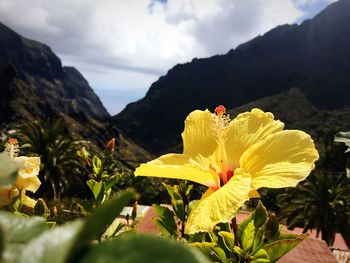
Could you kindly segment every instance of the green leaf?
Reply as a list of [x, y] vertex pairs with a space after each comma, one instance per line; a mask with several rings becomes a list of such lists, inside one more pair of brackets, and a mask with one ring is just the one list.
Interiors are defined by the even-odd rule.
[[189, 187], [186, 189], [185, 195], [188, 197], [189, 197], [192, 190], [194, 186], [194, 185], [191, 184], [187, 186]]
[[224, 231], [220, 231], [219, 233], [218, 231], [218, 235], [222, 237], [224, 244], [229, 251], [233, 251], [232, 250], [234, 246], [234, 235], [232, 233]]
[[184, 204], [182, 200], [173, 200], [175, 199], [171, 200], [172, 207], [177, 217], [182, 221], [184, 221], [185, 217], [185, 209]]
[[306, 237], [306, 235], [299, 235], [294, 239], [290, 239], [278, 240], [263, 247], [264, 250], [266, 251], [271, 262], [275, 262], [277, 260], [296, 246], [303, 241]]
[[44, 216], [42, 217], [46, 218], [50, 215], [50, 211], [46, 204], [45, 200], [41, 198], [39, 198], [36, 203], [33, 210], [34, 214], [38, 216]]
[[98, 203], [101, 203], [103, 199], [104, 193], [104, 183], [102, 181], [98, 182], [93, 179], [91, 179], [86, 182], [88, 186], [92, 192], [96, 201], [98, 201]]
[[16, 219], [14, 215], [1, 213], [0, 218], [1, 225], [6, 227], [5, 232], [5, 237], [6, 241], [10, 241], [15, 244], [6, 244], [5, 263], [13, 262], [40, 263], [48, 262], [52, 263], [77, 262], [80, 257], [90, 245], [91, 240], [98, 238], [104, 233], [106, 229], [114, 220], [124, 207], [126, 205], [135, 198], [135, 193], [131, 191], [126, 191], [102, 205], [84, 222], [79, 220], [72, 223], [67, 223], [63, 226], [57, 227], [52, 230], [44, 232], [42, 232], [48, 228], [43, 218], [39, 217], [19, 218]]
[[2, 211], [0, 214], [0, 227], [2, 230], [1, 237], [3, 250], [4, 250], [1, 262], [11, 263], [9, 262], [18, 262], [17, 259], [26, 243], [35, 238], [42, 233], [48, 229], [47, 225], [44, 218], [40, 217], [27, 217], [21, 216], [18, 212], [18, 215], [8, 212]]
[[99, 207], [95, 209], [91, 215], [84, 224], [72, 248], [71, 253], [69, 257], [70, 262], [76, 262], [76, 257], [78, 257], [80, 252], [87, 246], [91, 240], [95, 239], [99, 239], [106, 230], [120, 213], [126, 205], [137, 198], [136, 192], [129, 190], [117, 194], [117, 196], [104, 203]]
[[80, 209], [84, 216], [88, 216], [90, 215], [93, 208], [93, 203], [90, 201], [83, 200], [79, 200], [77, 203]]
[[233, 249], [234, 253], [238, 255], [240, 259], [241, 258], [244, 258], [246, 254], [245, 251], [244, 251], [238, 246], [234, 246]]
[[260, 227], [256, 232], [254, 240], [253, 245], [252, 251], [255, 251], [259, 245], [260, 245], [262, 241], [263, 243], [264, 232], [264, 228], [262, 227]]
[[5, 239], [4, 232], [0, 224], [0, 262], [2, 262], [2, 255], [5, 248]]
[[62, 263], [66, 262], [69, 255], [73, 246], [77, 242], [79, 242], [78, 238], [78, 234], [81, 230], [83, 226], [83, 222], [80, 221], [76, 221], [72, 223], [66, 223], [65, 225], [57, 227], [50, 231], [45, 232], [37, 238], [33, 240], [22, 249], [18, 262], [21, 263], [44, 263], [48, 262], [53, 263]]
[[274, 239], [278, 237], [280, 233], [279, 229], [280, 227], [277, 219], [275, 214], [273, 212], [269, 217], [269, 218], [265, 226], [265, 230], [264, 233], [267, 238], [271, 240], [272, 239]]
[[0, 154], [0, 186], [4, 186], [12, 184], [16, 179], [17, 175], [17, 171], [22, 168], [21, 164], [12, 160], [9, 155], [8, 152], [3, 152], [1, 153]]
[[112, 263], [116, 262], [123, 263], [150, 262], [155, 263], [201, 263], [201, 262], [205, 263], [210, 262], [200, 252], [195, 249], [178, 242], [169, 239], [147, 235], [123, 234], [125, 235], [118, 236], [116, 239], [104, 242], [98, 246], [95, 246], [86, 253], [78, 263]]
[[125, 225], [125, 224], [116, 220], [107, 228], [107, 229], [105, 233], [104, 234], [105, 238], [107, 239], [115, 237], [118, 232], [127, 225]]
[[119, 179], [119, 176], [117, 175], [112, 175], [114, 176], [110, 176], [105, 182], [105, 187], [106, 191], [108, 190], [118, 183]]
[[197, 242], [190, 244], [200, 249], [207, 257], [213, 261], [218, 262], [222, 261], [226, 259], [226, 255], [223, 249], [220, 248], [216, 243], [212, 242]]
[[99, 157], [95, 155], [92, 160], [93, 168], [93, 170], [95, 177], [99, 175], [101, 171], [102, 166], [102, 162], [100, 158]]
[[163, 183], [162, 183], [165, 188], [170, 196], [172, 198], [170, 199], [178, 200], [182, 200], [182, 197], [180, 193], [178, 192], [176, 187], [171, 187], [173, 186]]
[[44, 231], [48, 229], [48, 227], [45, 222], [45, 218], [33, 216], [31, 217], [25, 217], [17, 216], [14, 214], [9, 212], [1, 211], [0, 214], [0, 224], [4, 232], [5, 240], [6, 243], [25, 243], [34, 238]]
[[237, 238], [239, 243], [242, 244], [242, 242], [243, 234], [245, 230], [249, 223], [250, 223], [254, 220], [253, 219], [252, 215], [250, 216], [241, 222], [238, 226], [237, 234]]
[[256, 230], [257, 229], [262, 226], [263, 226], [266, 221], [268, 217], [268, 214], [266, 209], [260, 200], [257, 206], [252, 215], [252, 217], [255, 223], [254, 222]]
[[244, 251], [249, 252], [252, 247], [254, 241], [255, 233], [255, 227], [254, 220], [250, 221], [247, 226], [244, 230], [242, 236], [242, 246], [244, 250]]
[[271, 262], [267, 253], [264, 249], [261, 249], [257, 251], [253, 257], [251, 257], [251, 259], [250, 263], [269, 263]]
[[159, 217], [154, 220], [154, 222], [158, 227], [164, 235], [171, 236], [177, 236], [177, 226], [174, 212], [169, 209], [170, 208], [159, 206], [161, 205], [154, 204], [153, 206]]
[[101, 175], [101, 179], [105, 180], [105, 179], [110, 177], [107, 171], [103, 171]]

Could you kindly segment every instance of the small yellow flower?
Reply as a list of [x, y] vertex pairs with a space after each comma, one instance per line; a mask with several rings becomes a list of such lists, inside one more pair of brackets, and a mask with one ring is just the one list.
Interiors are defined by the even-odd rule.
[[137, 168], [135, 172], [135, 176], [150, 176], [190, 180], [205, 185], [208, 189], [192, 211], [188, 218], [185, 231], [189, 234], [202, 231], [210, 232], [217, 223], [230, 221], [236, 214], [240, 206], [251, 197], [259, 196], [256, 190], [262, 187], [275, 188], [291, 187], [306, 178], [314, 167], [314, 163], [319, 157], [312, 140], [308, 134], [298, 130], [283, 130], [284, 126], [282, 122], [274, 120], [274, 114], [257, 109], [240, 114], [232, 122], [225, 114], [225, 109], [222, 105], [215, 109], [215, 114], [208, 111], [197, 110], [190, 113], [185, 122], [185, 127], [182, 136], [184, 149], [183, 154], [166, 154]]
[[34, 193], [37, 191], [41, 183], [37, 176], [39, 172], [40, 168], [40, 157], [31, 157], [21, 156], [19, 157], [14, 157], [13, 161], [21, 164], [22, 168], [18, 171], [17, 178], [13, 185], [5, 187], [0, 188], [0, 208], [11, 203], [13, 198], [19, 196], [20, 193], [22, 193], [21, 197], [23, 204], [29, 207], [34, 207], [36, 202], [36, 201], [25, 195], [25, 191], [30, 191]]

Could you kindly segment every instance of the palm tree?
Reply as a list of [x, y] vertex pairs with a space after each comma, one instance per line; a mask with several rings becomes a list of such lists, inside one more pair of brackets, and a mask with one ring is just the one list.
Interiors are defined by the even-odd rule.
[[308, 176], [310, 177], [295, 188], [288, 191], [278, 196], [278, 203], [281, 207], [280, 214], [280, 218], [285, 218], [290, 229], [299, 226], [304, 227], [304, 233], [315, 228], [318, 236], [321, 232], [322, 239], [326, 241], [330, 246], [334, 243], [335, 233], [341, 233], [348, 246], [350, 245], [350, 180], [344, 173], [334, 174], [327, 172], [318, 172]]
[[69, 134], [66, 128], [66, 124], [62, 118], [43, 120], [42, 119], [31, 122], [22, 123], [17, 127], [18, 131], [16, 135], [21, 143], [21, 151], [27, 155], [40, 155], [42, 165], [39, 176], [42, 183], [42, 185], [37, 193], [38, 196], [43, 195], [47, 197], [56, 199], [63, 193], [69, 190], [70, 185], [80, 184], [84, 185], [85, 180], [79, 179], [74, 173], [75, 168], [81, 163], [76, 154], [80, 141], [76, 140], [73, 135]]

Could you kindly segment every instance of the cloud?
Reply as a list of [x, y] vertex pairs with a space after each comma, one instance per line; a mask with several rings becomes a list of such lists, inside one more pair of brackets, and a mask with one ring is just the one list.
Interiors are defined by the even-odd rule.
[[[0, 0], [0, 21], [26, 37], [48, 44], [59, 56], [65, 65], [72, 65], [83, 71], [85, 77], [97, 88], [106, 87], [107, 83], [110, 89], [116, 89], [120, 87], [139, 89], [143, 95], [152, 82], [176, 64], [189, 61], [196, 57], [206, 57], [218, 54], [224, 54], [241, 43], [267, 31], [278, 25], [298, 21], [305, 16], [307, 4], [314, 5], [322, 1], [332, 1], [330, 0], [181, 0], [106, 0], [102, 1], [88, 0], [58, 0], [54, 1], [40, 0], [23, 1], [19, 0]], [[109, 79], [103, 82], [103, 75]], [[114, 85], [111, 80], [115, 81]]]
[[195, 57], [203, 57], [226, 52], [240, 43], [268, 30], [276, 25], [295, 21], [301, 14], [299, 10], [294, 7], [292, 0], [247, 0], [243, 1], [235, 0], [170, 0], [166, 1], [152, 0], [132, 0], [124, 1], [107, 0], [103, 1], [85, 0], [70, 1], [66, 0], [51, 1], [41, 0], [26, 1], [16, 0], [2, 0], [0, 4], [0, 16], [3, 22], [26, 36], [46, 43], [65, 60], [69, 58], [79, 62], [99, 65], [120, 70], [132, 71], [155, 75], [163, 73], [170, 67], [177, 63], [185, 62]]
[[293, 0], [294, 5], [298, 8], [303, 8], [312, 6], [320, 4], [324, 4], [326, 5], [336, 1], [338, 0]]
[[178, 0], [174, 1], [168, 1], [165, 16], [168, 22], [184, 28], [195, 38], [197, 45], [200, 45], [205, 51], [205, 55], [209, 55], [226, 53], [230, 49], [236, 47], [237, 45], [265, 32], [278, 25], [288, 23], [292, 23], [298, 19], [303, 13], [294, 6], [293, 1], [287, 0], [282, 1], [278, 0], [247, 0], [243, 1], [237, 0], [209, 0], [204, 2], [201, 0]]

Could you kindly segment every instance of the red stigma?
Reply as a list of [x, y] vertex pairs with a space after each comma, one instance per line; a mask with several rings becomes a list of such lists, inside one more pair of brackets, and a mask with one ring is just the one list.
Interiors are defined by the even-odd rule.
[[18, 142], [16, 138], [10, 138], [9, 137], [8, 142], [10, 145], [18, 144]]
[[218, 114], [222, 114], [226, 112], [226, 108], [222, 105], [220, 105], [215, 108], [215, 112]]

